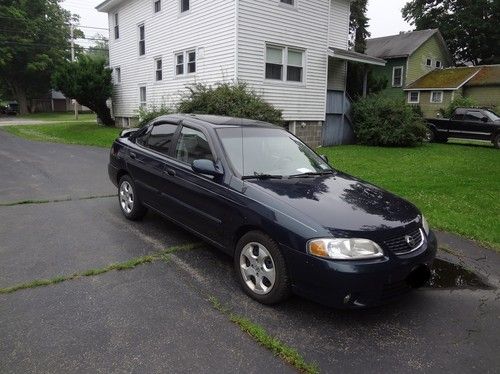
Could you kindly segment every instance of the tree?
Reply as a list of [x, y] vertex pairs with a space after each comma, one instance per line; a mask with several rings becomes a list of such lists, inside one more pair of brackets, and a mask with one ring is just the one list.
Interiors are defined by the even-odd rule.
[[77, 20], [69, 12], [61, 8], [59, 4], [60, 0], [2, 0], [0, 4], [0, 85], [5, 85], [19, 104], [20, 114], [28, 114], [29, 106], [28, 99], [41, 95], [45, 95], [50, 89], [50, 78], [54, 68], [60, 64], [69, 56], [70, 40], [70, 22]]
[[114, 121], [111, 116], [110, 110], [107, 105], [107, 100], [111, 97], [113, 88], [112, 79], [112, 70], [106, 67], [107, 64], [105, 59], [93, 57], [86, 55], [80, 55], [75, 63], [67, 61], [59, 66], [53, 75], [53, 79], [54, 88], [61, 91], [65, 96], [74, 98], [81, 104], [87, 107], [96, 113], [104, 125], [109, 126], [114, 126]]
[[108, 63], [109, 61], [109, 46], [108, 39], [103, 36], [99, 34], [97, 34], [93, 36], [94, 42], [92, 46], [88, 48], [86, 54], [92, 57], [100, 59], [105, 59]]
[[367, 4], [368, 0], [355, 0], [351, 5], [351, 11], [349, 27], [350, 28], [351, 44], [355, 51], [360, 53], [364, 53], [366, 49], [366, 39], [370, 37], [370, 33], [368, 30], [368, 22], [369, 20], [366, 15], [367, 11]]
[[413, 0], [408, 2], [402, 10], [403, 18], [419, 30], [439, 28], [454, 59], [460, 63], [471, 63], [475, 65], [500, 63], [500, 29], [497, 24], [500, 17], [500, 0]]

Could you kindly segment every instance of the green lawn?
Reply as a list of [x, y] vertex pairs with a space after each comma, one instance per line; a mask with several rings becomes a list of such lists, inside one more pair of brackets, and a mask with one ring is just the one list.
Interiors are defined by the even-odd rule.
[[110, 147], [113, 141], [117, 136], [121, 130], [117, 128], [112, 128], [100, 126], [95, 123], [66, 122], [64, 123], [58, 123], [42, 125], [27, 125], [2, 127], [8, 132], [31, 140], [75, 144], [104, 147]]
[[[25, 120], [42, 120], [51, 121], [64, 122], [77, 121], [75, 118], [74, 112], [63, 112], [61, 113], [37, 113], [20, 116], [16, 117]], [[95, 121], [97, 116], [93, 113], [80, 113], [78, 121]]]
[[500, 151], [488, 145], [458, 144], [429, 144], [416, 148], [386, 148], [359, 146], [344, 146], [325, 148], [320, 148], [319, 152], [328, 156], [331, 163], [335, 168], [361, 178], [408, 199], [421, 209], [433, 227], [439, 229], [460, 234], [500, 250]]

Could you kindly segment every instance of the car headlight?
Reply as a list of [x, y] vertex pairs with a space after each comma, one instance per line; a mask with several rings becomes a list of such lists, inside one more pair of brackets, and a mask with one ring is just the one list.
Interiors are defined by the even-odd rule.
[[383, 257], [383, 250], [373, 241], [366, 239], [351, 238], [347, 239], [341, 239], [325, 238], [323, 239], [317, 239], [309, 241], [307, 245], [309, 253], [315, 256], [331, 259], [344, 260], [352, 260], [369, 259]]
[[427, 221], [423, 215], [422, 216], [422, 224], [424, 231], [426, 235], [429, 235], [430, 229]]

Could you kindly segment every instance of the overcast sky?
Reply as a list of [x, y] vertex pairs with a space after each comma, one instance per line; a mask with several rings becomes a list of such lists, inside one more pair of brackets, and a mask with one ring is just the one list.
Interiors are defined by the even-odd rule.
[[[396, 34], [402, 31], [407, 31], [412, 28], [402, 19], [401, 10], [407, 0], [369, 0], [368, 9], [368, 16], [370, 19], [370, 26], [369, 30], [373, 37], [377, 37]], [[61, 5], [72, 12], [80, 15], [80, 24], [83, 26], [89, 26], [103, 28], [108, 28], [107, 15], [95, 11], [95, 6], [102, 2], [102, 0], [65, 0]], [[97, 32], [107, 36], [107, 31], [95, 29], [82, 29], [89, 38]]]

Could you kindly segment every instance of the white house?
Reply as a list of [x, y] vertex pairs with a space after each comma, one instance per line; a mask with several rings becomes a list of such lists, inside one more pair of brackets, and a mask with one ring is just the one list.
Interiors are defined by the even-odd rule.
[[175, 104], [189, 85], [196, 83], [215, 84], [219, 82], [245, 81], [267, 101], [282, 110], [290, 130], [312, 145], [330, 145], [332, 136], [344, 131], [347, 119], [345, 115], [348, 104], [345, 99], [346, 61], [350, 60], [377, 65], [385, 64], [383, 60], [348, 51], [350, 0], [106, 0], [96, 8], [109, 14], [110, 40], [110, 66], [114, 69], [115, 95], [113, 99], [113, 112], [119, 124], [127, 127], [141, 105]]

